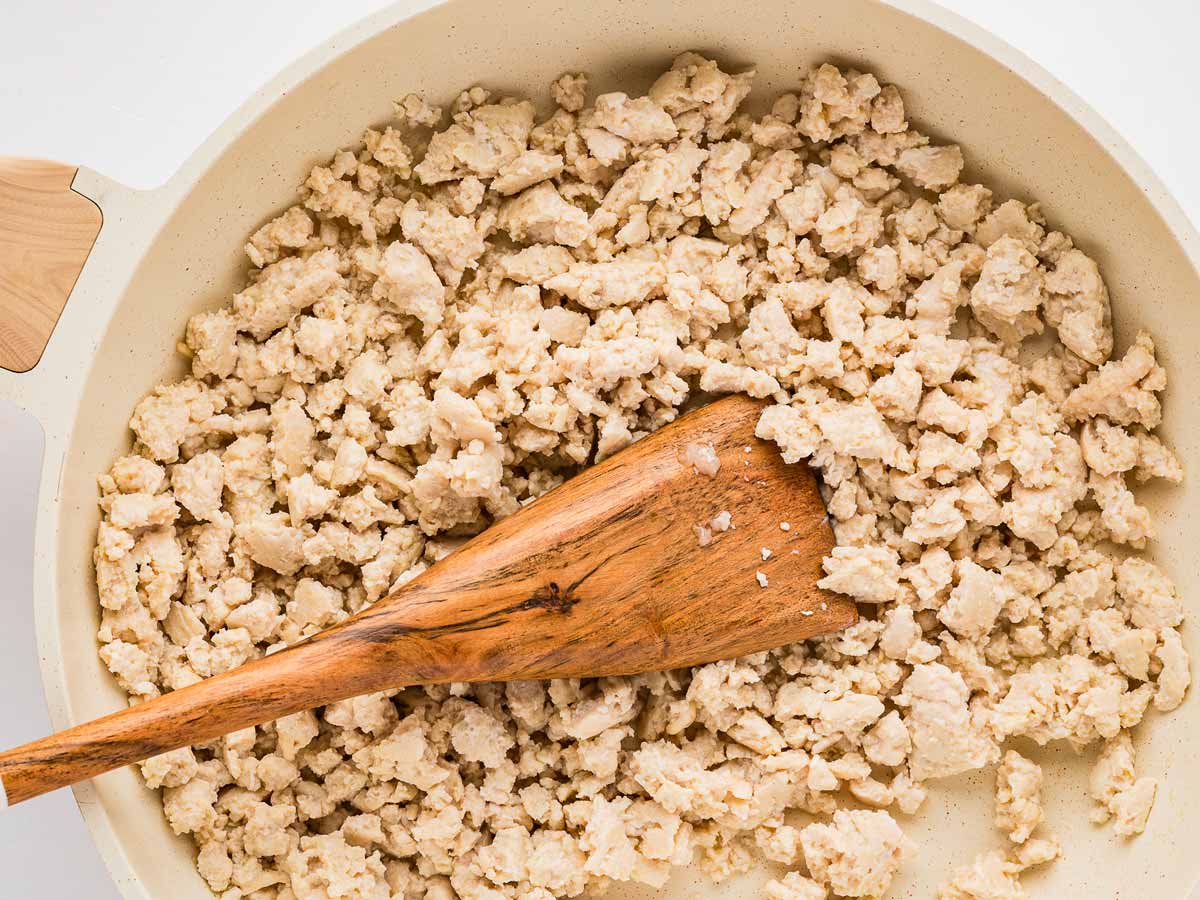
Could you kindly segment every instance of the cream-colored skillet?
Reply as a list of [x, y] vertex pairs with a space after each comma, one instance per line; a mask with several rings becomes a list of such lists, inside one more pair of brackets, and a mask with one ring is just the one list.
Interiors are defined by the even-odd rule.
[[[71, 192], [97, 205], [104, 221], [73, 291], [65, 265], [52, 279], [51, 299], [70, 290], [70, 297], [38, 365], [24, 375], [0, 371], [0, 394], [32, 411], [46, 431], [46, 454], [40, 486], [35, 594], [46, 691], [56, 729], [121, 709], [125, 699], [95, 655], [96, 604], [89, 557], [97, 521], [95, 479], [127, 445], [126, 419], [137, 396], [183, 369], [172, 348], [190, 314], [222, 304], [245, 273], [240, 248], [246, 234], [287, 205], [311, 164], [358, 140], [363, 123], [387, 121], [393, 98], [416, 90], [441, 103], [471, 82], [538, 96], [563, 69], [587, 70], [598, 88], [641, 90], [682, 49], [706, 50], [731, 66], [756, 64], [760, 96], [794, 86], [803, 68], [824, 59], [859, 66], [901, 86], [910, 114], [922, 129], [965, 146], [969, 177], [984, 181], [1002, 194], [1041, 200], [1047, 216], [1099, 261], [1112, 295], [1119, 350], [1139, 327], [1150, 329], [1175, 388], [1167, 392], [1163, 433], [1192, 472], [1200, 471], [1200, 418], [1189, 388], [1200, 381], [1200, 239], [1157, 179], [1118, 136], [1067, 89], [1004, 43], [924, 0], [768, 0], [736, 7], [716, 0], [598, 0], [594, 2], [453, 0], [416, 15], [413, 4], [400, 4], [347, 31], [299, 61], [241, 108], [166, 185], [152, 192], [133, 192], [86, 169], [62, 177]], [[1138, 731], [1139, 765], [1164, 779], [1146, 835], [1128, 843], [1088, 824], [1085, 779], [1089, 759], [1055, 747], [1035, 753], [1047, 770], [1047, 817], [1066, 845], [1066, 858], [1026, 881], [1033, 897], [1186, 898], [1200, 874], [1200, 856], [1191, 851], [1200, 820], [1200, 704], [1195, 691], [1174, 715], [1150, 718]], [[209, 900], [187, 842], [170, 836], [157, 798], [123, 770], [75, 788], [81, 808], [120, 888], [129, 899]], [[981, 774], [939, 782], [923, 812], [904, 827], [924, 848], [893, 889], [895, 896], [930, 897], [949, 869], [992, 841], [990, 778]], [[1200, 586], [1195, 548], [1200, 542], [1200, 489], [1192, 477], [1180, 487], [1140, 493], [1153, 508], [1163, 533], [1152, 553], [1190, 599]], [[758, 900], [760, 874], [712, 888], [697, 872], [683, 871], [661, 897]], [[1187, 625], [1184, 641], [1196, 651], [1195, 630]], [[632, 887], [616, 897], [653, 897]], [[0, 335], [12, 326], [0, 311]]]

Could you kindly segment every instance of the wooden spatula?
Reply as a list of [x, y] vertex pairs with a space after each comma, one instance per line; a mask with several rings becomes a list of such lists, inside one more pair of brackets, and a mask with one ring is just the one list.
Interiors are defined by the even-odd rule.
[[[346, 698], [406, 685], [627, 674], [683, 667], [738, 656], [843, 628], [857, 620], [854, 604], [814, 586], [834, 540], [814, 477], [806, 466], [785, 464], [774, 446], [754, 437], [762, 404], [738, 395], [706, 405], [586, 471], [481, 534], [388, 597], [340, 624], [283, 651], [175, 692], [0, 754], [0, 805], [13, 804], [158, 754]], [[697, 472], [694, 462], [710, 444], [721, 466], [712, 476]]]

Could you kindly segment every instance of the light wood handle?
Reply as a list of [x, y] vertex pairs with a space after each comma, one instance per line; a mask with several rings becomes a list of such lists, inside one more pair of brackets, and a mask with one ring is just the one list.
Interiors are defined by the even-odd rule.
[[96, 204], [71, 188], [77, 168], [54, 162], [0, 157], [0, 367], [15, 372], [27, 372], [38, 363], [102, 226], [102, 213]]

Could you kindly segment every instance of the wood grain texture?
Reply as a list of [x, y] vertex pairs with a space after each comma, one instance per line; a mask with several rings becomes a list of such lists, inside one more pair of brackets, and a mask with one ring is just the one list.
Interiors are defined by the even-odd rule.
[[[840, 629], [857, 620], [855, 605], [816, 587], [823, 558], [835, 544], [814, 476], [806, 466], [784, 464], [775, 446], [753, 437], [762, 404], [741, 396], [726, 398], [687, 415], [568, 482], [485, 531], [397, 592], [340, 624], [282, 652], [102, 719], [0, 755], [0, 777], [11, 804], [167, 751], [348, 697], [414, 684], [627, 674], [683, 667], [745, 654]], [[722, 463], [714, 477], [699, 475], [682, 458], [689, 443], [712, 443]], [[693, 527], [729, 511], [734, 527], [701, 548]]]
[[60, 163], [0, 157], [0, 367], [20, 373], [31, 369], [38, 363], [100, 230], [103, 216], [95, 203], [70, 188], [77, 169]]

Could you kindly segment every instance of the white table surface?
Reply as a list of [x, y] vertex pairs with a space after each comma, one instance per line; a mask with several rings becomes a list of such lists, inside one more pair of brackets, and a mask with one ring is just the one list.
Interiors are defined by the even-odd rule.
[[[286, 0], [207, 0], [202, 4], [138, 0], [102, 4], [83, 0], [10, 1], [0, 18], [0, 155], [43, 157], [85, 164], [133, 187], [153, 187], [166, 179], [205, 137], [261, 83], [335, 31], [388, 4], [383, 0], [350, 0], [309, 4]], [[1034, 58], [1104, 115], [1152, 165], [1195, 222], [1200, 220], [1200, 169], [1195, 160], [1200, 137], [1196, 84], [1200, 84], [1200, 55], [1193, 46], [1200, 29], [1200, 5], [1191, 0], [1089, 0], [942, 0], [945, 5], [994, 32]], [[0, 631], [0, 747], [22, 743], [49, 729], [36, 661], [31, 610], [31, 530], [42, 441], [38, 427], [17, 409], [0, 407], [0, 579], [5, 626]], [[0, 814], [0, 897], [27, 900], [118, 900], [69, 794], [61, 792]]]

